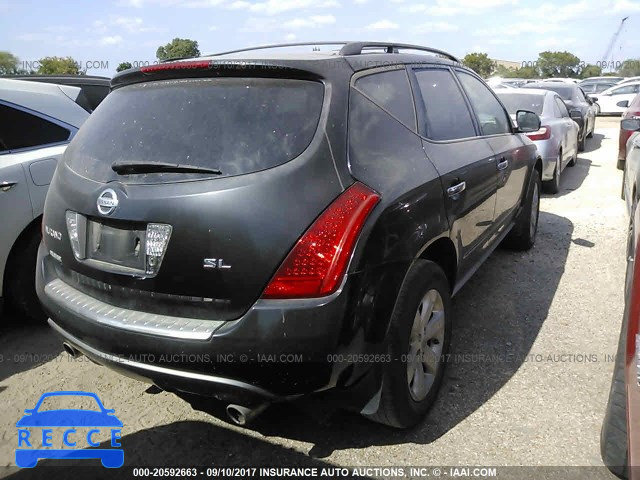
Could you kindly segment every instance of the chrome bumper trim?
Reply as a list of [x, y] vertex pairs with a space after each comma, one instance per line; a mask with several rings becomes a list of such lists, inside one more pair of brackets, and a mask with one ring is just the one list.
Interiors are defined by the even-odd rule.
[[221, 321], [206, 320], [178, 317], [135, 311], [114, 306], [100, 301], [76, 289], [59, 279], [55, 279], [46, 285], [44, 289], [46, 295], [55, 303], [88, 321], [120, 329], [159, 336], [190, 340], [209, 340], [214, 332], [228, 322]]

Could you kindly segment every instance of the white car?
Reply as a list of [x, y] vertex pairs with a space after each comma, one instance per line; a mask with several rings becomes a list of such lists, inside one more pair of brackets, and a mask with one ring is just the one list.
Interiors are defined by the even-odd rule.
[[628, 77], [619, 81], [618, 84], [618, 85], [627, 84], [627, 83], [640, 81], [640, 76], [635, 76], [633, 77]]
[[600, 114], [622, 114], [638, 93], [640, 93], [640, 80], [616, 85], [592, 97], [596, 101], [600, 109]]

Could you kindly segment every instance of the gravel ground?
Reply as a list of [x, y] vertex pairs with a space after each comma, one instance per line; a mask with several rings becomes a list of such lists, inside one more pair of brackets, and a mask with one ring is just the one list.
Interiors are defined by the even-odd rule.
[[[542, 198], [538, 239], [534, 250], [523, 254], [498, 249], [455, 299], [455, 325], [450, 362], [439, 399], [421, 427], [404, 432], [387, 429], [349, 413], [337, 413], [321, 419], [288, 406], [272, 407], [247, 429], [230, 425], [225, 419], [192, 410], [188, 404], [167, 393], [144, 393], [148, 386], [83, 360], [72, 360], [63, 352], [59, 341], [46, 326], [25, 325], [19, 318], [2, 317], [0, 375], [0, 465], [13, 466], [17, 437], [15, 424], [25, 408], [32, 408], [43, 392], [55, 390], [84, 390], [96, 392], [107, 407], [114, 408], [124, 424], [122, 441], [126, 465], [186, 465], [245, 464], [334, 466], [462, 465], [535, 466], [600, 466], [599, 434], [609, 387], [623, 306], [626, 219], [620, 194], [621, 172], [616, 170], [618, 119], [598, 119], [597, 130], [575, 167], [564, 170], [560, 194]], [[30, 470], [4, 469], [0, 474], [31, 478], [45, 469]], [[610, 478], [603, 468], [590, 471], [591, 478]]]

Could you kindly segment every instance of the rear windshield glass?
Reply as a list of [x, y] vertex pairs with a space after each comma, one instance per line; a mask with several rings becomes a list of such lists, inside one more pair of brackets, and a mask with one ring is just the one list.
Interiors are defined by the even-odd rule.
[[266, 169], [282, 164], [301, 154], [310, 143], [317, 128], [322, 106], [324, 86], [317, 82], [287, 79], [243, 78], [217, 78], [213, 79], [185, 79], [134, 84], [113, 91], [87, 120], [66, 151], [65, 158], [69, 166], [81, 175], [100, 181], [119, 180], [126, 183], [159, 182], [203, 177], [192, 173], [156, 173], [117, 175], [111, 168], [113, 162], [160, 162], [218, 169], [226, 176], [239, 175]]
[[564, 100], [571, 100], [573, 96], [574, 89], [570, 86], [556, 85], [551, 82], [548, 82], [542, 85], [534, 86], [530, 88], [542, 88], [548, 90], [554, 91]]
[[508, 93], [497, 92], [498, 96], [506, 108], [510, 115], [515, 115], [518, 110], [528, 110], [540, 115], [542, 114], [544, 102], [544, 96], [539, 94], [530, 94]]

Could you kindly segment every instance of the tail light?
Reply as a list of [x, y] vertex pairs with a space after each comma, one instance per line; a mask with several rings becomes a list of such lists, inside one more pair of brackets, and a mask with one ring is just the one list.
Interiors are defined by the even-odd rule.
[[303, 235], [285, 259], [263, 293], [262, 298], [271, 299], [309, 298], [326, 296], [336, 291], [344, 275], [356, 241], [367, 217], [381, 197], [362, 183], [355, 183], [334, 200]]
[[542, 140], [549, 139], [551, 135], [551, 130], [549, 127], [543, 126], [540, 129], [534, 132], [525, 133], [525, 134], [529, 139], [533, 141], [538, 140]]
[[207, 69], [211, 67], [211, 62], [207, 60], [208, 61], [182, 61], [163, 63], [141, 67], [140, 71], [144, 73], [150, 73], [160, 71], [182, 70], [187, 69]]

